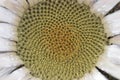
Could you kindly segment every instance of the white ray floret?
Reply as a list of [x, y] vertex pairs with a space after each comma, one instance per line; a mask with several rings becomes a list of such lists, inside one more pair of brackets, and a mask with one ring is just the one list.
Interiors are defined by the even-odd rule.
[[31, 6], [32, 6], [39, 2], [39, 1], [43, 1], [41, 0], [28, 0], [28, 1], [30, 5]]
[[31, 80], [41, 80], [43, 79], [32, 77]]
[[17, 27], [9, 24], [4, 23], [0, 23], [0, 37], [6, 38], [11, 40], [15, 40], [16, 42], [17, 38]]
[[99, 80], [97, 79], [102, 80], [109, 80], [105, 78], [99, 71], [94, 68], [91, 73], [85, 74], [87, 75], [83, 76], [85, 77], [79, 80]]
[[6, 22], [12, 24], [17, 25], [20, 19], [20, 18], [8, 10], [2, 7], [0, 7], [0, 22]]
[[21, 64], [23, 64], [23, 63], [19, 58], [17, 55], [16, 56], [14, 52], [9, 52], [7, 53], [0, 53], [0, 69], [3, 68], [8, 67], [12, 67], [17, 66]]
[[2, 79], [5, 80], [9, 80], [7, 79], [12, 80], [42, 80], [34, 77], [32, 77], [32, 74], [31, 76], [29, 70], [24, 67], [22, 68], [21, 68], [15, 71], [5, 78]]
[[114, 37], [110, 39], [110, 43], [118, 45], [120, 45], [120, 35], [116, 36], [114, 36]]
[[[25, 9], [29, 8], [28, 7], [28, 2], [27, 4], [26, 0], [15, 0]], [[21, 9], [22, 9], [22, 8], [21, 7]]]
[[16, 43], [12, 41], [5, 39], [0, 37], [0, 51], [16, 51]]
[[84, 2], [84, 0], [76, 0], [79, 2], [77, 3], [81, 3], [80, 4]]
[[0, 78], [0, 80], [29, 80], [29, 78], [31, 78], [29, 74], [29, 71], [24, 67], [22, 68], [21, 68], [15, 71], [8, 75], [5, 75]]
[[82, 4], [80, 3], [85, 3], [87, 5], [92, 6], [95, 2], [96, 4], [97, 0], [77, 0], [78, 2], [78, 3]]
[[89, 5], [90, 7], [94, 5], [98, 0], [84, 0], [85, 4]]
[[115, 12], [114, 13], [109, 15], [104, 18], [103, 17], [103, 22], [105, 26], [105, 29], [108, 35], [108, 36], [112, 36], [115, 35], [120, 34], [120, 10]]
[[[105, 54], [104, 54], [100, 58], [98, 62], [97, 65], [102, 70], [106, 72], [117, 78], [120, 79], [120, 67], [117, 65], [111, 62], [110, 59], [108, 58], [108, 54], [113, 55], [117, 52], [115, 48], [111, 48], [111, 47], [106, 47], [106, 51], [105, 51]], [[114, 47], [114, 46], [111, 46]], [[113, 50], [110, 50], [113, 49]], [[112, 51], [112, 52], [109, 51]], [[111, 49], [110, 48], [111, 48]], [[110, 52], [110, 53], [109, 52]], [[110, 53], [111, 53], [111, 54]], [[118, 56], [119, 56], [119, 55]]]
[[107, 50], [107, 56], [111, 62], [112, 62], [117, 65], [120, 65], [120, 47], [117, 45], [112, 45], [108, 47]]
[[92, 6], [91, 11], [94, 13], [96, 13], [96, 15], [101, 16], [103, 16], [107, 14], [119, 1], [120, 3], [120, 0], [99, 0]]
[[6, 8], [17, 15], [22, 16], [22, 14], [24, 10], [23, 6], [21, 5], [20, 4], [18, 1], [14, 0], [1, 0], [0, 2], [0, 6], [2, 6]]
[[91, 75], [93, 78], [93, 80], [99, 80], [97, 79], [104, 80], [109, 80], [105, 78], [106, 77], [102, 75], [97, 69], [93, 69], [92, 73], [91, 71]]
[[5, 80], [1, 78], [5, 77], [3, 76], [8, 76], [9, 75], [11, 71], [15, 69], [15, 67], [3, 67], [5, 68], [0, 68], [0, 80]]

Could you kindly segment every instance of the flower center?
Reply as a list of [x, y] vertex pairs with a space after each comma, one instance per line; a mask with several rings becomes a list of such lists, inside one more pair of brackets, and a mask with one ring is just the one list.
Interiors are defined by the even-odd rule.
[[79, 32], [77, 32], [77, 28], [74, 27], [74, 26], [66, 24], [60, 25], [57, 23], [55, 24], [51, 26], [53, 27], [49, 26], [51, 27], [46, 27], [42, 28], [40, 32], [41, 32], [41, 35], [44, 36], [40, 38], [45, 41], [44, 44], [44, 46], [46, 46], [48, 50], [48, 53], [45, 49], [45, 51], [47, 54], [45, 55], [49, 54], [48, 58], [49, 56], [52, 60], [53, 59], [53, 55], [54, 55], [54, 59], [56, 59], [53, 61], [62, 61], [67, 60], [73, 56], [73, 55], [77, 54], [80, 46], [79, 43], [80, 45], [79, 34], [78, 36]]
[[24, 62], [26, 67], [30, 70], [32, 75], [40, 78], [43, 80], [71, 80], [75, 78], [79, 78], [83, 77], [85, 73], [89, 72], [94, 68], [99, 57], [104, 51], [104, 48], [106, 44], [106, 37], [102, 23], [99, 17], [90, 12], [90, 9], [88, 5], [78, 3], [77, 0], [45, 0], [40, 2], [29, 8], [25, 12], [19, 24], [18, 29], [18, 34], [17, 53]]

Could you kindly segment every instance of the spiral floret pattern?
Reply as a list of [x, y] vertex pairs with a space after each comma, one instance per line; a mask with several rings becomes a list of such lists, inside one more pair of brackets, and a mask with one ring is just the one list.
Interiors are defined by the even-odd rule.
[[18, 29], [18, 41], [17, 45], [18, 53], [17, 53], [24, 62], [26, 67], [30, 70], [32, 75], [36, 77], [42, 78], [44, 80], [71, 80], [75, 78], [80, 78], [84, 76], [84, 74], [91, 71], [93, 67], [95, 67], [97, 61], [100, 55], [104, 52], [104, 48], [106, 44], [106, 34], [105, 34], [103, 25], [100, 18], [95, 15], [95, 14], [91, 13], [90, 9], [87, 5], [82, 3], [80, 4], [75, 0], [44, 0], [27, 9], [24, 13], [24, 14], [19, 24]]

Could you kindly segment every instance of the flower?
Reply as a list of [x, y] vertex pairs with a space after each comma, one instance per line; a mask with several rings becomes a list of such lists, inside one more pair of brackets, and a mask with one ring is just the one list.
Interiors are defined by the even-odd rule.
[[109, 0], [111, 1], [105, 0], [1, 0], [0, 5], [0, 63], [0, 80], [99, 80], [97, 79], [104, 80], [114, 80], [120, 79], [120, 34], [120, 10], [115, 11], [111, 11], [120, 1], [118, 0]]

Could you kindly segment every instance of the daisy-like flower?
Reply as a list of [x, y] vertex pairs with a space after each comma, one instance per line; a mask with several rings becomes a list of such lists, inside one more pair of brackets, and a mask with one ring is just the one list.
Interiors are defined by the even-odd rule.
[[0, 0], [0, 80], [120, 80], [120, 9], [113, 11], [120, 1], [120, 0]]

